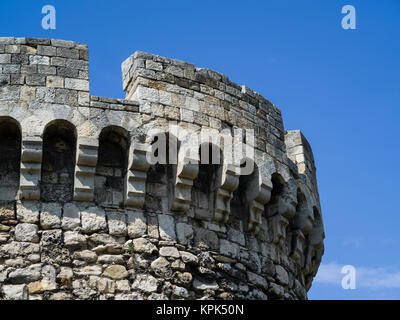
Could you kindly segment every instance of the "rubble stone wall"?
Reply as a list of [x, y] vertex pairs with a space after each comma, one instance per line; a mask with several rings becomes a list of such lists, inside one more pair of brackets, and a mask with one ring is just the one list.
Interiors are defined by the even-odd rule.
[[[305, 299], [322, 258], [324, 233], [314, 161], [310, 145], [300, 131], [284, 131], [280, 110], [259, 94], [246, 87], [235, 84], [222, 74], [184, 62], [137, 51], [122, 64], [124, 100], [91, 96], [89, 92], [88, 46], [70, 41], [29, 38], [0, 38], [0, 299]], [[255, 130], [255, 155], [244, 160], [255, 165], [250, 175], [242, 175], [222, 155], [220, 164], [198, 164], [202, 148], [209, 148], [223, 155], [223, 151], [210, 143], [202, 145], [189, 163], [183, 147], [186, 139], [178, 139], [178, 163], [150, 164], [145, 155], [152, 150], [155, 141], [148, 138], [149, 131], [156, 128], [168, 131], [170, 122], [199, 133], [207, 129], [232, 131], [237, 128]]]

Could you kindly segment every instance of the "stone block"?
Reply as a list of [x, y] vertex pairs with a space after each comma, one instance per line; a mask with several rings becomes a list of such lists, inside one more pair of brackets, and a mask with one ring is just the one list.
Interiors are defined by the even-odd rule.
[[176, 240], [175, 225], [174, 219], [172, 216], [163, 214], [162, 215], [158, 215], [159, 227], [159, 231], [161, 239], [166, 240]]
[[127, 228], [128, 236], [131, 238], [137, 238], [142, 236], [146, 234], [147, 228], [146, 219], [143, 213], [139, 211], [128, 211], [127, 214]]
[[107, 225], [105, 215], [105, 213], [103, 209], [96, 207], [91, 207], [81, 212], [82, 231], [86, 233], [91, 233], [95, 232], [104, 231], [107, 229]]
[[64, 203], [62, 222], [62, 229], [65, 230], [73, 230], [79, 227], [80, 227], [80, 213], [79, 209], [75, 204], [71, 203], [66, 203], [65, 205]]
[[15, 231], [15, 238], [17, 241], [28, 242], [38, 243], [39, 241], [38, 230], [38, 226], [34, 224], [22, 223], [21, 223], [16, 226]]
[[42, 203], [42, 206], [40, 216], [40, 224], [43, 229], [50, 229], [59, 228], [61, 227], [61, 223], [62, 207], [59, 203]]
[[89, 81], [80, 79], [76, 79], [66, 78], [65, 81], [65, 87], [66, 89], [70, 89], [84, 91], [89, 91]]
[[4, 299], [7, 300], [28, 300], [29, 296], [29, 292], [28, 287], [25, 283], [21, 285], [3, 285], [2, 290], [4, 295]]
[[0, 221], [4, 220], [8, 220], [15, 219], [15, 215], [14, 204], [13, 202], [8, 202], [10, 203], [0, 203]]
[[127, 233], [127, 225], [126, 220], [127, 218], [125, 213], [115, 212], [107, 212], [107, 216], [108, 228], [109, 232], [111, 235], [120, 236], [125, 236]]

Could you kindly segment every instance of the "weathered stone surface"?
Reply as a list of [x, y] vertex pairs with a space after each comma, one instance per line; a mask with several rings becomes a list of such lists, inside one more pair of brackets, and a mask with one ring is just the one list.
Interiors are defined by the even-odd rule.
[[98, 257], [98, 262], [102, 264], [123, 264], [124, 262], [124, 257], [121, 255], [102, 255]]
[[128, 275], [128, 273], [125, 267], [121, 265], [113, 265], [106, 268], [103, 273], [103, 276], [106, 277], [113, 278], [111, 279], [117, 280], [126, 278]]
[[220, 252], [222, 255], [226, 255], [232, 257], [232, 258], [236, 258], [238, 256], [239, 250], [238, 245], [229, 241], [225, 240], [226, 239], [221, 239], [220, 242]]
[[146, 239], [143, 238], [133, 239], [133, 247], [135, 252], [137, 252], [141, 253], [141, 252], [150, 254], [158, 251], [157, 247], [151, 243], [151, 242]]
[[267, 289], [268, 287], [268, 282], [262, 277], [254, 273], [249, 271], [247, 274], [249, 282], [264, 289]]
[[77, 232], [72, 231], [68, 231], [64, 233], [64, 244], [68, 247], [77, 248], [81, 248], [86, 247], [87, 243], [87, 241], [86, 236], [83, 235]]
[[173, 294], [174, 296], [178, 298], [189, 298], [189, 293], [187, 289], [183, 287], [175, 286], [174, 285]]
[[198, 262], [198, 258], [194, 255], [189, 252], [181, 251], [180, 250], [180, 255], [184, 263], [193, 264], [197, 264]]
[[16, 225], [15, 232], [15, 237], [17, 241], [29, 242], [33, 242], [35, 243], [39, 242], [38, 230], [38, 226], [34, 224], [23, 223]]
[[130, 211], [128, 212], [127, 213], [127, 225], [128, 234], [130, 238], [138, 238], [146, 234], [147, 227], [146, 220], [143, 213], [136, 211]]
[[155, 273], [157, 275], [161, 277], [170, 278], [172, 274], [172, 270], [170, 268], [170, 264], [167, 259], [166, 259], [163, 257], [159, 257], [151, 263], [151, 268]]
[[89, 250], [82, 250], [84, 251], [75, 252], [73, 255], [73, 259], [83, 260], [84, 261], [88, 263], [95, 263], [97, 260], [97, 254]]
[[194, 289], [197, 290], [203, 291], [208, 290], [216, 290], [219, 288], [218, 284], [214, 281], [206, 281], [202, 279], [196, 279], [195, 277], [192, 284]]
[[78, 275], [79, 276], [100, 276], [102, 273], [102, 267], [97, 265], [89, 265], [91, 266], [86, 266], [78, 269], [74, 269], [74, 274]]
[[18, 269], [10, 273], [8, 276], [10, 282], [18, 284], [23, 283], [27, 283], [35, 281], [41, 278], [41, 266], [40, 264], [36, 264], [25, 268], [19, 269]]
[[29, 292], [30, 294], [41, 293], [47, 291], [53, 291], [57, 289], [57, 286], [55, 282], [52, 282], [48, 280], [41, 280], [30, 283], [28, 286]]
[[175, 225], [173, 217], [168, 215], [160, 215], [158, 216], [159, 226], [159, 230], [161, 239], [168, 240], [176, 240]]
[[125, 236], [127, 232], [126, 215], [118, 212], [109, 212], [108, 214], [107, 212], [107, 217], [109, 233], [112, 235], [119, 236]]
[[72, 203], [66, 203], [64, 206], [63, 210], [62, 225], [62, 229], [65, 230], [73, 230], [76, 228], [80, 227], [80, 212], [78, 207]]
[[13, 203], [8, 203], [10, 204], [1, 204], [0, 207], [0, 221], [14, 219], [15, 215], [14, 211], [14, 207]]
[[157, 291], [158, 285], [157, 279], [150, 275], [144, 275], [142, 274], [137, 276], [133, 284], [132, 285], [132, 289], [136, 290], [140, 290], [149, 293]]
[[20, 222], [27, 223], [37, 223], [39, 220], [39, 208], [37, 203], [35, 202], [24, 201], [23, 203], [19, 202], [17, 202], [16, 210], [17, 212], [17, 218]]
[[116, 282], [116, 290], [122, 292], [130, 292], [130, 284], [128, 280], [119, 280], [117, 281]]
[[44, 203], [43, 202], [42, 207], [40, 214], [40, 224], [43, 229], [61, 228], [61, 213], [62, 207], [60, 204], [56, 203]]
[[176, 247], [169, 246], [171, 247], [161, 247], [159, 251], [159, 253], [161, 256], [170, 257], [178, 258], [180, 256], [178, 251]]
[[91, 207], [81, 212], [82, 231], [86, 233], [98, 232], [99, 231], [106, 230], [107, 226], [104, 210], [95, 207]]
[[289, 283], [289, 277], [287, 272], [282, 266], [278, 265], [276, 265], [276, 277], [279, 282], [284, 285], [288, 285]]
[[209, 248], [215, 251], [218, 247], [218, 238], [215, 232], [207, 230], [200, 228], [196, 228], [195, 231], [195, 245], [201, 247]]
[[39, 244], [26, 242], [19, 242], [13, 241], [13, 242], [5, 244], [1, 246], [0, 247], [0, 253], [2, 256], [6, 256], [29, 255], [33, 253], [38, 253], [40, 252], [40, 248]]
[[28, 288], [26, 284], [21, 284], [23, 285], [3, 285], [2, 289], [3, 291], [5, 301], [6, 300], [28, 300], [29, 296], [29, 292]]
[[178, 241], [179, 243], [185, 245], [189, 244], [192, 239], [193, 239], [193, 229], [191, 225], [184, 223], [177, 223], [176, 226], [177, 235]]
[[57, 279], [60, 279], [61, 283], [65, 285], [66, 284], [68, 285], [73, 277], [73, 269], [68, 267], [62, 267], [61, 266], [60, 271], [57, 276]]
[[228, 229], [228, 239], [232, 242], [234, 242], [242, 246], [245, 246], [245, 238], [244, 233], [232, 228]]
[[89, 281], [89, 285], [90, 285], [96, 289], [101, 293], [105, 293], [114, 294], [116, 289], [116, 285], [115, 281], [105, 278], [94, 277], [90, 277]]

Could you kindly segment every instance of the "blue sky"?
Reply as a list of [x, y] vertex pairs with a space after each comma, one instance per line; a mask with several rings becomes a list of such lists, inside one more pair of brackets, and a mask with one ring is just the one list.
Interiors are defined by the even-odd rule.
[[[262, 94], [281, 109], [286, 129], [301, 129], [313, 147], [316, 162], [321, 203], [326, 233], [325, 252], [319, 274], [309, 293], [309, 299], [400, 299], [400, 237], [399, 233], [400, 211], [398, 207], [400, 174], [397, 160], [399, 156], [400, 84], [400, 0], [369, 1], [365, 0], [288, 1], [284, 0], [256, 1], [134, 1], [34, 1], [2, 0], [0, 4], [0, 36], [43, 37], [78, 41], [89, 45], [91, 90], [92, 95], [123, 98], [120, 63], [137, 49], [194, 63], [198, 67], [207, 67], [228, 75], [232, 81], [246, 85]], [[41, 7], [47, 4], [54, 5], [57, 11], [57, 30], [43, 30], [41, 26]], [[356, 7], [357, 30], [341, 29], [341, 9], [346, 3]], [[355, 290], [342, 290], [340, 269], [344, 265], [356, 266], [357, 278]]]

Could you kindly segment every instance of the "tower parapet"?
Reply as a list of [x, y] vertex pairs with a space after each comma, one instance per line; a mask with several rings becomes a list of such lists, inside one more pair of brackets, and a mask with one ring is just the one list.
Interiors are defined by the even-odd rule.
[[[0, 280], [0, 299], [195, 299], [200, 298], [305, 299], [322, 258], [324, 233], [312, 150], [300, 131], [284, 131], [280, 110], [261, 95], [244, 86], [233, 83], [225, 75], [184, 62], [137, 51], [122, 64], [124, 100], [89, 95], [88, 46], [69, 41], [25, 38], [0, 38], [0, 176]], [[226, 145], [216, 145], [214, 140], [201, 141], [193, 150], [191, 140], [171, 131], [171, 120], [176, 127], [198, 135], [206, 131], [232, 133], [239, 129], [254, 130], [254, 142], [250, 134], [244, 134], [239, 142], [255, 151], [240, 158], [241, 162], [228, 162]], [[167, 163], [152, 163], [148, 157], [161, 142], [150, 133], [156, 129], [166, 133]], [[219, 156], [220, 162], [204, 164], [203, 150], [210, 150]], [[249, 165], [253, 169], [245, 174], [243, 168]], [[171, 151], [176, 148], [176, 162]]]

